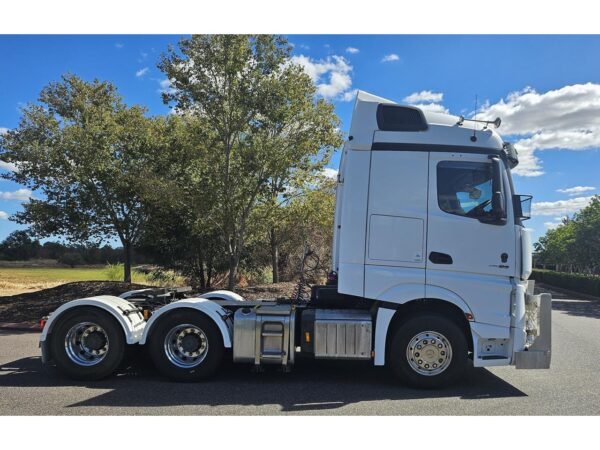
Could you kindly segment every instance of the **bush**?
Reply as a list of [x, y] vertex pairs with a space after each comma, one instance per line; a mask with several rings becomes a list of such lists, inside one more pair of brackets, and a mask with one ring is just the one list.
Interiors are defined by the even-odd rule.
[[537, 281], [561, 288], [567, 289], [595, 296], [600, 296], [600, 276], [574, 273], [556, 272], [557, 271], [534, 269], [530, 278]]
[[104, 269], [104, 273], [108, 281], [123, 281], [124, 275], [124, 264], [120, 263], [113, 264], [107, 263]]
[[86, 263], [85, 262], [81, 254], [73, 252], [69, 253], [66, 253], [60, 256], [58, 260], [59, 263], [67, 265], [71, 267], [72, 268], [78, 265], [82, 265]]

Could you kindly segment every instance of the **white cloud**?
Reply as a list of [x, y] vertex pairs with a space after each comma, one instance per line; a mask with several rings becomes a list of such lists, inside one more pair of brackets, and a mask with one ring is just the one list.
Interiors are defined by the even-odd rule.
[[4, 127], [0, 127], [0, 135], [6, 134], [7, 133], [9, 129]]
[[580, 210], [585, 207], [590, 203], [593, 196], [588, 196], [586, 197], [578, 197], [565, 200], [560, 200], [552, 202], [534, 202], [532, 205], [532, 215], [543, 216], [547, 216], [570, 215]]
[[115, 47], [118, 49], [122, 49], [124, 46], [124, 44], [122, 43], [115, 43]]
[[549, 149], [586, 150], [600, 147], [600, 84], [588, 83], [563, 86], [558, 89], [540, 93], [529, 87], [520, 91], [509, 93], [507, 97], [494, 104], [484, 105], [479, 116], [490, 120], [500, 116], [502, 120], [501, 133], [508, 135], [514, 135], [520, 138], [515, 144], [519, 153], [521, 162], [514, 172], [526, 176], [538, 176], [544, 173], [536, 152]]
[[342, 98], [343, 101], [351, 101], [356, 97], [358, 90], [356, 89], [355, 89], [345, 92]]
[[17, 170], [17, 168], [15, 164], [13, 163], [11, 163], [0, 160], [0, 169], [6, 170], [7, 171], [16, 172]]
[[316, 60], [304, 55], [299, 55], [291, 58], [293, 64], [300, 65], [317, 86], [317, 93], [321, 96], [327, 99], [335, 99], [347, 101], [352, 99], [354, 95], [346, 95], [351, 92], [352, 82], [351, 73], [353, 68], [343, 56], [334, 55], [320, 60]]
[[425, 102], [436, 103], [443, 101], [443, 93], [436, 93], [428, 90], [424, 90], [419, 92], [415, 92], [404, 98], [403, 101], [410, 104], [421, 103]]
[[6, 212], [0, 210], [0, 219], [2, 219], [7, 220], [9, 216]]
[[440, 103], [443, 99], [443, 93], [436, 93], [428, 90], [424, 90], [419, 92], [415, 92], [407, 96], [403, 100], [404, 102], [421, 109], [425, 111], [448, 114], [449, 110]]
[[388, 62], [399, 61], [400, 59], [400, 57], [396, 54], [392, 53], [392, 54], [385, 55], [381, 60], [381, 62]]
[[587, 186], [576, 186], [574, 187], [562, 189], [557, 189], [557, 192], [568, 194], [570, 196], [577, 195], [585, 192], [597, 190], [596, 189], [595, 187]]
[[346, 52], [352, 54], [356, 54], [360, 52], [361, 51], [357, 48], [353, 47], [347, 47], [346, 50]]
[[159, 83], [160, 89], [159, 87], [159, 92], [162, 93], [166, 93], [170, 94], [175, 92], [175, 90], [172, 86], [172, 84], [170, 80], [166, 78], [161, 80], [157, 80]]
[[554, 221], [544, 222], [544, 224], [547, 229], [555, 229], [559, 226], [563, 224], [562, 220], [564, 219], [561, 217], [557, 217], [552, 220]]
[[18, 200], [25, 201], [29, 200], [32, 196], [32, 190], [22, 188], [15, 191], [0, 191], [0, 199], [7, 200]]
[[135, 72], [136, 77], [142, 77], [147, 73], [149, 69], [148, 67], [145, 67]]
[[338, 175], [338, 170], [333, 168], [329, 168], [327, 167], [323, 169], [322, 174], [327, 177], [329, 178], [336, 179]]
[[441, 104], [433, 103], [425, 103], [421, 104], [415, 104], [411, 105], [414, 106], [426, 111], [438, 113], [443, 113], [448, 114], [449, 110], [442, 105]]

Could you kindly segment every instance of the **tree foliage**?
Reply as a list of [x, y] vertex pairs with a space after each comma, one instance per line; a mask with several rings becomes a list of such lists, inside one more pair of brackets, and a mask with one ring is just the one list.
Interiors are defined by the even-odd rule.
[[339, 122], [331, 105], [322, 100], [315, 101], [315, 86], [301, 68], [290, 64], [290, 47], [282, 37], [263, 35], [254, 36], [236, 35], [201, 35], [180, 41], [178, 49], [171, 48], [158, 65], [171, 82], [171, 88], [163, 94], [165, 102], [174, 103], [176, 111], [186, 116], [194, 116], [202, 130], [202, 163], [195, 166], [194, 178], [209, 189], [203, 193], [202, 205], [222, 242], [229, 266], [228, 287], [233, 287], [248, 235], [249, 219], [257, 205], [267, 202], [275, 202], [292, 176], [302, 172], [315, 172], [326, 163], [333, 148], [341, 143], [337, 126]]
[[153, 120], [145, 117], [145, 109], [139, 106], [127, 107], [111, 83], [97, 80], [86, 82], [74, 75], [65, 75], [61, 81], [51, 83], [42, 90], [37, 104], [30, 104], [23, 108], [19, 126], [5, 134], [0, 142], [0, 155], [5, 161], [14, 162], [19, 170], [2, 175], [3, 177], [27, 186], [43, 194], [43, 199], [36, 198], [25, 204], [23, 211], [16, 214], [16, 222], [30, 225], [32, 233], [38, 236], [64, 236], [73, 241], [81, 242], [102, 240], [108, 237], [118, 237], [126, 251], [124, 281], [131, 281], [130, 262], [131, 249], [136, 244], [147, 215], [141, 195], [151, 177], [145, 173], [155, 152], [152, 137]]
[[[111, 82], [95, 80], [88, 82], [70, 74], [42, 89], [38, 102], [24, 108], [19, 126], [0, 138], [0, 159], [16, 164], [17, 170], [2, 176], [32, 189], [37, 193], [12, 220], [29, 225], [32, 235], [65, 237], [74, 243], [87, 244], [119, 239], [123, 246], [126, 282], [130, 280], [131, 256], [134, 248], [162, 265], [178, 269], [203, 289], [226, 278], [230, 289], [239, 280], [238, 272], [264, 274], [271, 266], [274, 280], [293, 277], [307, 245], [315, 251], [325, 267], [330, 254], [335, 182], [321, 175], [333, 152], [342, 142], [333, 105], [316, 96], [316, 86], [302, 68], [291, 63], [291, 47], [283, 37], [267, 35], [200, 35], [185, 39], [162, 55], [158, 65], [171, 84], [163, 93], [164, 102], [173, 106], [173, 114], [148, 118], [144, 107], [126, 105]], [[76, 264], [87, 260], [80, 251], [56, 253], [65, 263]]]
[[577, 271], [591, 273], [600, 273], [600, 196], [594, 196], [589, 205], [571, 218], [565, 218], [559, 226], [546, 232], [545, 236], [541, 237], [535, 245], [536, 254], [538, 263], [543, 265], [554, 266], [559, 270]]

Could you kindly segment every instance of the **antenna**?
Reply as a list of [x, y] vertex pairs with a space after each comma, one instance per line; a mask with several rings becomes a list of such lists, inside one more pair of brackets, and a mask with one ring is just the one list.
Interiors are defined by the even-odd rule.
[[[476, 93], [475, 96], [475, 116], [474, 122], [477, 121], [478, 100], [478, 97]], [[477, 141], [476, 131], [476, 127], [474, 124], [473, 131], [473, 135], [471, 138], [472, 143]]]
[[[475, 112], [474, 119], [466, 119], [463, 115], [459, 116], [459, 119], [457, 123], [458, 126], [462, 126], [466, 120], [475, 123], [481, 123], [485, 124], [483, 130], [489, 129], [489, 125], [494, 125], [495, 128], [499, 128], [502, 122], [500, 117], [498, 117], [492, 121], [492, 120], [477, 120], [478, 106], [478, 98], [476, 94], [475, 99]], [[473, 142], [477, 141], [476, 131], [476, 127], [474, 125], [473, 132], [473, 136], [471, 136], [471, 141]]]

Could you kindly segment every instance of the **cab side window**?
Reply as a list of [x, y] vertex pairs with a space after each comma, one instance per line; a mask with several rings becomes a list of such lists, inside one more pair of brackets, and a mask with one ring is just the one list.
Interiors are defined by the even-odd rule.
[[451, 214], [478, 219], [492, 216], [492, 167], [490, 163], [451, 161], [443, 161], [437, 164], [437, 192], [438, 204], [441, 210]]

